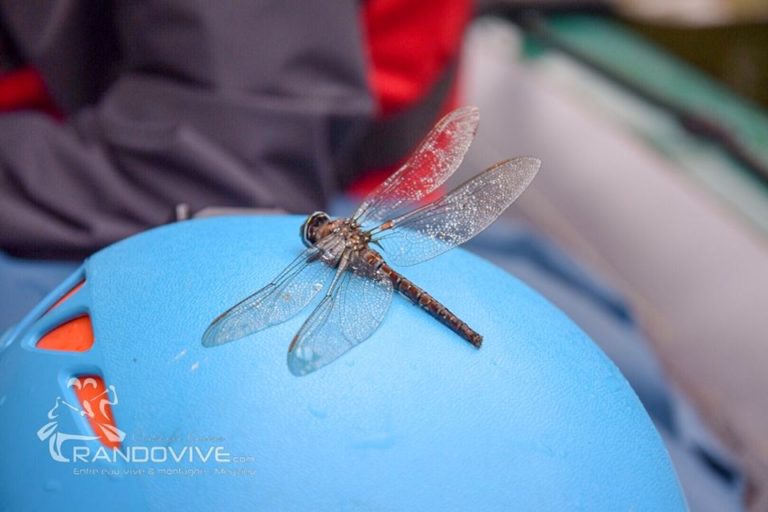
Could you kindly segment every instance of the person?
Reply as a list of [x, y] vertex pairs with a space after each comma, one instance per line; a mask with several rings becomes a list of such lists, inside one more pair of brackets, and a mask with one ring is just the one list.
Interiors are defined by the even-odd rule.
[[403, 0], [312, 2], [214, 2], [156, 1], [88, 2], [84, 0], [47, 0], [31, 3], [0, 0], [0, 58], [5, 70], [0, 85], [0, 193], [0, 251], [26, 258], [79, 259], [123, 237], [172, 220], [177, 204], [186, 204], [194, 211], [210, 206], [246, 206], [305, 212], [321, 208], [342, 189], [364, 190], [378, 181], [411, 150], [436, 119], [455, 104], [455, 78], [462, 34], [472, 12], [469, 0], [408, 2]]

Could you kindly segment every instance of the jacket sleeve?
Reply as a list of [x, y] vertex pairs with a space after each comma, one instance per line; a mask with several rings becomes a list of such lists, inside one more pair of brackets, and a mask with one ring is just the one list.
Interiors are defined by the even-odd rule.
[[[374, 111], [366, 81], [365, 62], [357, 2], [254, 1], [248, 2], [122, 1], [101, 16], [115, 25], [112, 40], [103, 29], [96, 32], [120, 49], [116, 67], [90, 70], [79, 61], [77, 45], [94, 48], [69, 33], [82, 30], [82, 7], [102, 4], [79, 0], [49, 1], [69, 8], [47, 9], [46, 22], [28, 22], [42, 11], [0, 5], [4, 19], [23, 53], [47, 78], [53, 96], [71, 112], [63, 124], [36, 112], [0, 115], [0, 248], [15, 254], [34, 257], [80, 257], [129, 234], [170, 220], [176, 204], [187, 203], [193, 210], [213, 205], [275, 207], [300, 213], [323, 206], [336, 189], [340, 170]], [[67, 67], [79, 72], [115, 74], [97, 94], [88, 95], [101, 80], [81, 80], [90, 90], [78, 90], [77, 72], [67, 73]]]

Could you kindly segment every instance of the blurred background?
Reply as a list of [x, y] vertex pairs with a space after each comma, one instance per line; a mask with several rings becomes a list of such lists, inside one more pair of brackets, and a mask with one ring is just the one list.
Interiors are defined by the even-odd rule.
[[76, 267], [74, 262], [109, 243], [152, 226], [196, 216], [271, 211], [306, 212], [325, 207], [342, 215], [398, 165], [440, 115], [461, 104], [477, 104], [482, 127], [453, 185], [514, 154], [539, 156], [544, 166], [531, 187], [504, 217], [466, 246], [529, 283], [565, 311], [591, 335], [629, 379], [664, 438], [692, 511], [768, 511], [768, 242], [768, 4], [762, 0], [466, 1], [410, 3], [396, 0], [355, 2], [193, 6], [180, 1], [106, 3], [49, 0], [29, 5], [0, 0], [0, 328], [8, 328]]

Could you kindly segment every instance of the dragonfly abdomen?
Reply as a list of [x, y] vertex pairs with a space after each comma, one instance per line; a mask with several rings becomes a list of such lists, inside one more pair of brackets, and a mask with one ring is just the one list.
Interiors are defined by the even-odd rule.
[[463, 321], [428, 293], [400, 274], [387, 265], [383, 261], [380, 268], [392, 282], [395, 289], [412, 302], [422, 308], [432, 316], [455, 332], [476, 347], [480, 348], [483, 339], [481, 335], [472, 329], [467, 323]]

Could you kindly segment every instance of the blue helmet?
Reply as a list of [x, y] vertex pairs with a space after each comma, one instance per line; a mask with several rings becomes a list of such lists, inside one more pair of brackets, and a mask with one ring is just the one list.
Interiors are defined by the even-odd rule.
[[268, 511], [375, 510], [685, 510], [685, 503], [664, 446], [636, 396], [617, 369], [578, 327], [548, 302], [507, 273], [460, 249], [403, 272], [484, 335], [484, 346], [478, 351], [406, 300], [396, 297], [381, 327], [368, 340], [332, 364], [303, 378], [294, 377], [286, 366], [286, 349], [307, 313], [234, 343], [211, 349], [201, 346], [201, 335], [215, 315], [265, 284], [301, 251], [298, 216], [220, 218], [183, 222], [142, 233], [97, 252], [0, 341], [0, 510], [73, 510], [98, 504], [113, 510], [264, 510]]

